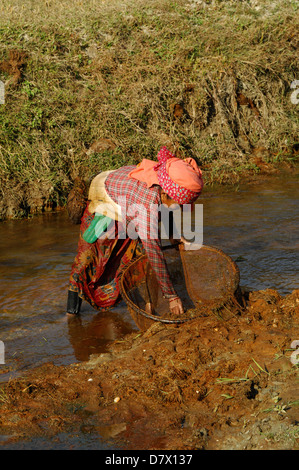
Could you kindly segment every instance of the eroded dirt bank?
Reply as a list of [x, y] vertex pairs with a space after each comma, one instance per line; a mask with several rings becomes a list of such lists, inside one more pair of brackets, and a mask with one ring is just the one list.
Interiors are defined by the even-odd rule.
[[121, 0], [111, 2], [88, 0], [42, 2], [38, 0], [30, 0], [31, 8], [24, 8], [24, 2], [7, 0], [1, 10], [0, 76], [4, 95], [0, 103], [0, 220], [26, 217], [63, 206], [78, 175], [88, 182], [99, 172], [138, 163], [144, 158], [155, 159], [159, 148], [165, 145], [178, 156], [195, 158], [203, 171], [205, 184], [239, 184], [264, 172], [271, 173], [285, 167], [292, 169], [298, 158], [298, 59], [298, 15], [295, 1], [277, 0], [270, 2], [266, 0], [177, 0], [173, 2], [162, 0], [152, 2]]
[[299, 338], [299, 289], [283, 298], [274, 289], [247, 293], [243, 309], [226, 312], [222, 319], [212, 314], [178, 326], [155, 324], [145, 332], [135, 332], [114, 343], [109, 353], [94, 356], [87, 362], [65, 367], [54, 366], [50, 363], [32, 371], [24, 378], [11, 380], [0, 392], [0, 434], [12, 436], [3, 443], [3, 448], [20, 439], [29, 439], [35, 436], [52, 437], [63, 431], [72, 432], [96, 433], [121, 448], [130, 450], [155, 449], [297, 449], [299, 436], [298, 367], [292, 343]]

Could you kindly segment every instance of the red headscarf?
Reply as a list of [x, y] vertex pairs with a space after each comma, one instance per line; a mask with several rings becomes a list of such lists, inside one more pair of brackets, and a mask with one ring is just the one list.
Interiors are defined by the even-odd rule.
[[162, 147], [158, 154], [158, 163], [147, 159], [144, 159], [139, 166], [128, 175], [131, 177], [147, 183], [147, 186], [150, 187], [154, 184], [159, 184], [166, 193], [175, 201], [180, 204], [185, 204], [192, 203], [199, 195], [203, 186], [202, 173], [194, 159], [188, 158], [183, 160], [174, 156], [166, 147]]

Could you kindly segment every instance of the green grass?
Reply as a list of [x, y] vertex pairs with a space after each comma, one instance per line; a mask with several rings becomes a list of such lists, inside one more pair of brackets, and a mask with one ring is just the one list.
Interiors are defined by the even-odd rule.
[[[13, 76], [2, 68], [0, 78], [5, 84], [5, 104], [0, 105], [0, 175], [1, 187], [0, 218], [23, 216], [32, 211], [63, 204], [76, 175], [89, 179], [100, 171], [138, 162], [143, 158], [155, 158], [160, 145], [167, 145], [171, 150], [194, 157], [203, 168], [206, 183], [239, 181], [243, 175], [260, 171], [251, 156], [253, 147], [269, 148], [268, 163], [295, 162], [293, 149], [298, 147], [297, 107], [290, 101], [290, 83], [299, 77], [296, 59], [296, 2], [281, 0], [273, 2], [260, 1], [260, 9], [255, 8], [250, 2], [230, 1], [195, 2], [187, 0], [150, 2], [119, 0], [113, 2], [94, 0], [80, 1], [34, 0], [30, 1], [8, 0], [0, 9], [0, 63], [8, 61], [10, 51], [17, 50], [27, 54], [19, 83], [13, 83]], [[101, 139], [110, 139], [114, 148], [103, 148], [92, 154], [85, 154], [90, 146]], [[237, 99], [239, 92], [251, 99], [259, 113], [258, 118], [248, 106], [239, 105]], [[175, 120], [170, 110], [173, 103], [180, 103], [184, 109], [183, 119]]]

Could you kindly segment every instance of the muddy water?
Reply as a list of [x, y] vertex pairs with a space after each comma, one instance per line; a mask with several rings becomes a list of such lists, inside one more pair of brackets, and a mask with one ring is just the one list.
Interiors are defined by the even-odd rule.
[[[9, 221], [1, 224], [0, 255], [0, 310], [1, 314], [0, 339], [5, 344], [5, 364], [0, 365], [0, 382], [4, 382], [29, 368], [49, 361], [59, 365], [88, 360], [91, 354], [105, 352], [111, 341], [121, 339], [123, 335], [137, 329], [123, 303], [105, 314], [100, 314], [87, 304], [83, 302], [80, 319], [68, 320], [65, 314], [66, 297], [69, 272], [75, 255], [79, 228], [70, 224], [65, 213], [56, 213], [19, 221]], [[204, 244], [216, 246], [222, 249], [236, 261], [240, 269], [241, 285], [251, 289], [275, 288], [284, 295], [298, 287], [298, 235], [299, 231], [298, 184], [296, 179], [275, 178], [266, 183], [227, 189], [206, 190], [199, 201], [203, 204], [204, 224]]]
[[236, 261], [240, 269], [241, 285], [252, 290], [259, 290], [269, 288], [277, 289], [283, 296], [299, 288], [299, 207], [298, 203], [299, 197], [298, 175], [292, 178], [286, 177], [274, 177], [267, 182], [239, 187], [237, 191], [208, 192], [202, 197], [203, 209], [204, 245], [214, 245], [222, 249]]
[[1, 315], [0, 338], [5, 344], [5, 365], [0, 365], [0, 381], [2, 382], [29, 368], [51, 360], [58, 365], [88, 360], [91, 354], [105, 352], [109, 343], [136, 328], [122, 302], [109, 313], [100, 314], [86, 303], [82, 304], [82, 316], [71, 320], [67, 319], [65, 312], [68, 280], [77, 245], [79, 227], [70, 224], [64, 213], [55, 213], [20, 221], [10, 221], [1, 224], [0, 257], [0, 307]]

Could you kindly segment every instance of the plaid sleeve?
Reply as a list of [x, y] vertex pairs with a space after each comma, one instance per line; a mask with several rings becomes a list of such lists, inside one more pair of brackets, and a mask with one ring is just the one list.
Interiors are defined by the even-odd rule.
[[177, 295], [175, 291], [171, 280], [169, 274], [165, 259], [161, 247], [161, 243], [159, 239], [141, 239], [143, 245], [147, 255], [149, 261], [152, 267], [155, 272], [163, 294], [164, 298], [169, 298]]
[[169, 298], [177, 295], [172, 284], [163, 252], [162, 253], [161, 241], [159, 237], [158, 216], [158, 204], [149, 204], [146, 211], [141, 211], [139, 219], [139, 235], [147, 255], [149, 261], [156, 275], [164, 297]]
[[[113, 200], [122, 206], [122, 212], [125, 218], [123, 224], [129, 237], [134, 238], [138, 235], [143, 245], [149, 261], [156, 274], [159, 283], [164, 297], [169, 298], [177, 295], [171, 281], [164, 256], [161, 247], [161, 242], [159, 238], [158, 225], [158, 207], [161, 202], [158, 188], [147, 188], [147, 185], [131, 178], [128, 178], [128, 174], [134, 167], [124, 167], [112, 173], [106, 180], [105, 184], [109, 194]], [[125, 197], [126, 201], [126, 206], [124, 209], [118, 197]]]

